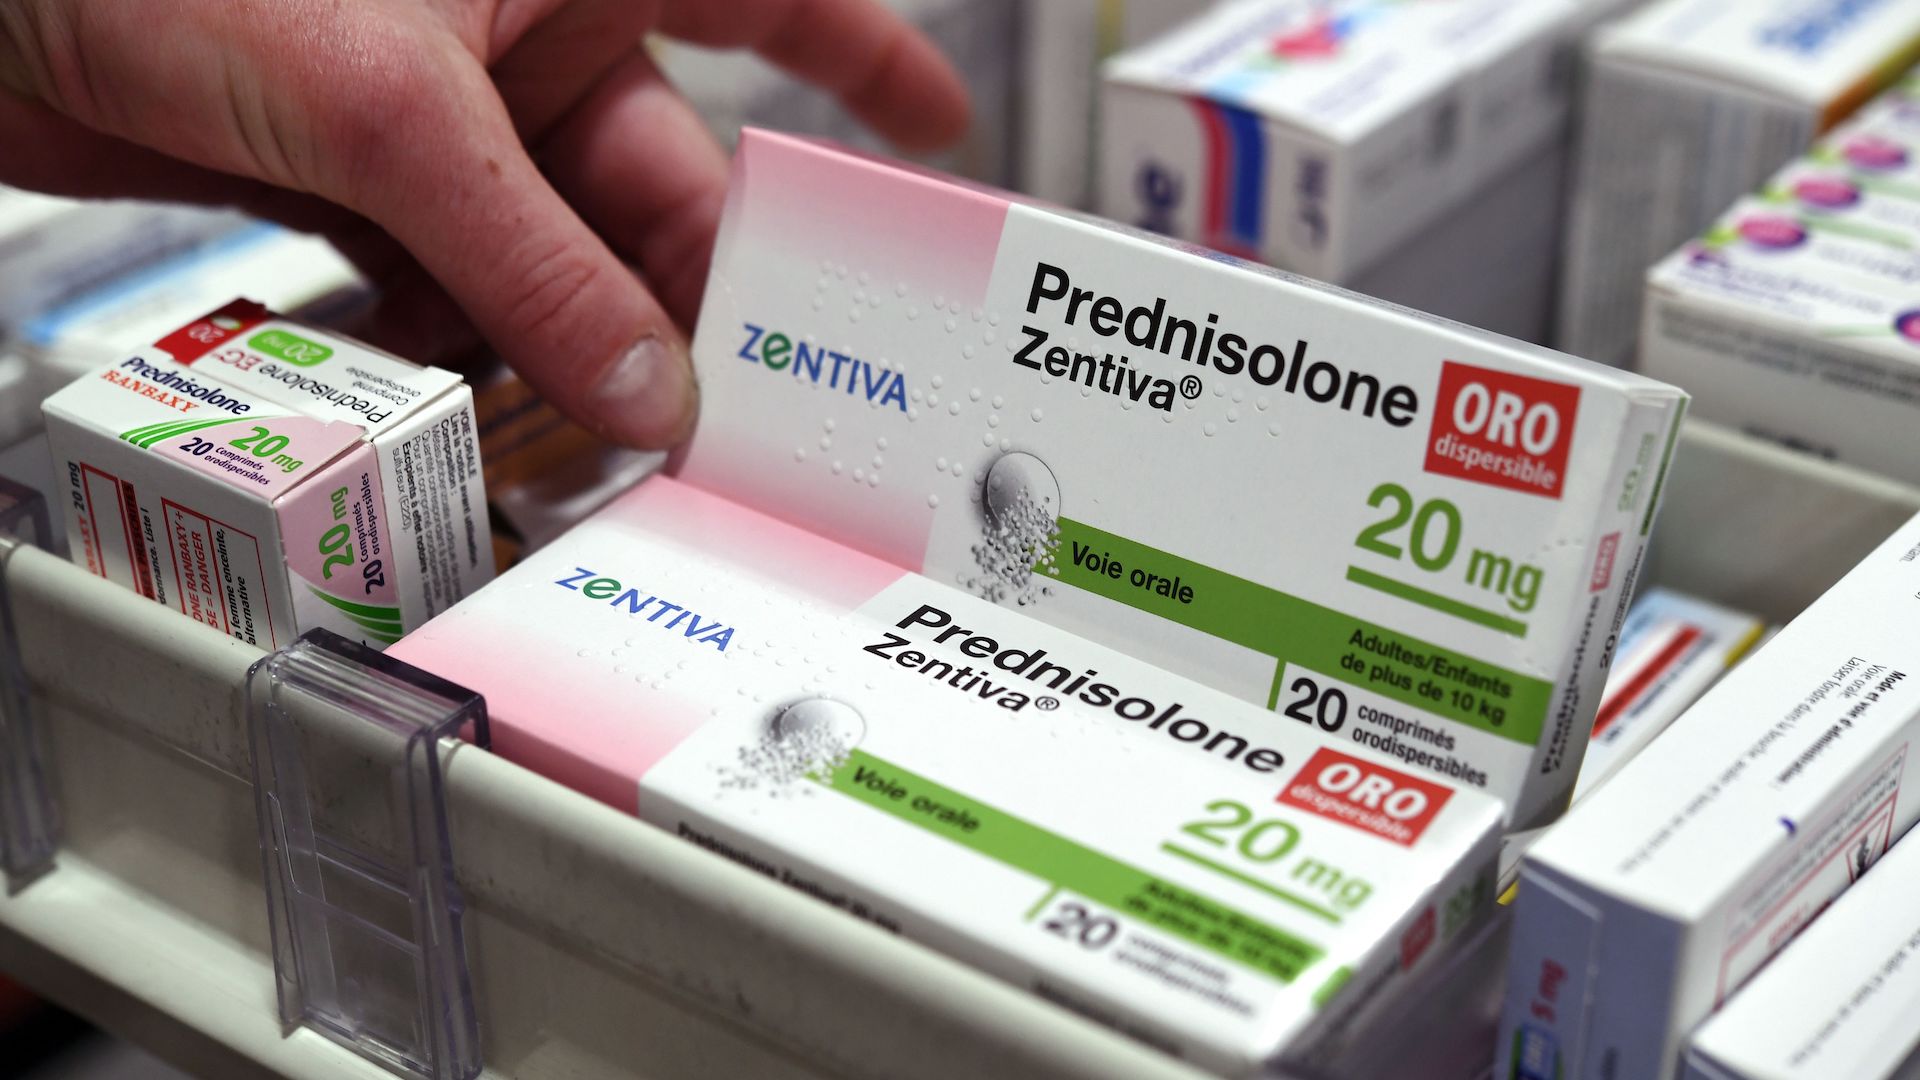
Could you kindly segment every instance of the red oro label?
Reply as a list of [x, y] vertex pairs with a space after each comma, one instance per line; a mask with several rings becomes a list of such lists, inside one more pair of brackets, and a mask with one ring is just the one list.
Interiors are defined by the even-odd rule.
[[1558, 499], [1561, 495], [1579, 404], [1579, 387], [1447, 361], [1441, 373], [1425, 468], [1427, 472]]
[[1357, 828], [1407, 847], [1416, 842], [1451, 797], [1452, 789], [1330, 748], [1320, 748], [1275, 800]]
[[1615, 565], [1620, 537], [1619, 531], [1603, 536], [1598, 542], [1593, 570], [1590, 581], [1590, 591], [1596, 593], [1604, 591], [1610, 584]]
[[1429, 906], [1403, 934], [1400, 942], [1401, 966], [1403, 970], [1413, 967], [1437, 937], [1437, 918], [1433, 908]]
[[156, 347], [165, 351], [177, 362], [189, 365], [217, 347], [272, 317], [272, 313], [258, 303], [245, 300], [235, 300], [219, 310], [173, 332], [155, 343]]

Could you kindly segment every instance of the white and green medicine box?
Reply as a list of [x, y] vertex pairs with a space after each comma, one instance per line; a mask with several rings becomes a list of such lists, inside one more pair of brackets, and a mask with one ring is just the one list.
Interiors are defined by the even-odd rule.
[[471, 393], [454, 373], [417, 366], [331, 333], [286, 320], [251, 302], [237, 301], [71, 383], [45, 402], [44, 411], [74, 562], [236, 638], [268, 649], [285, 646], [301, 631], [321, 626], [380, 648], [492, 578], [493, 568]]
[[1506, 802], [1516, 828], [1547, 822], [1567, 805], [1655, 511], [1686, 395], [1673, 387], [1117, 226], [787, 137], [752, 131], [743, 140], [694, 346], [704, 411], [678, 475], [698, 486], [1269, 708], [1276, 724], [1305, 726]]

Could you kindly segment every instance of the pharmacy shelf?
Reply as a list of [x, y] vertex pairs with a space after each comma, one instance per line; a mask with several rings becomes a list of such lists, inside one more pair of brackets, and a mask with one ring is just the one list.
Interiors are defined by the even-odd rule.
[[[462, 746], [447, 753], [446, 778], [457, 878], [467, 897], [466, 934], [489, 1076], [533, 1078], [599, 1076], [1194, 1078], [1193, 1071], [1023, 993], [893, 937], [486, 753]], [[66, 837], [55, 870], [0, 903], [0, 966], [70, 1008], [182, 1067], [207, 1076], [384, 1077], [375, 1067], [309, 1031], [283, 1038], [278, 1022], [241, 696], [247, 669], [261, 654], [37, 550], [20, 550], [5, 564], [24, 663], [49, 740]], [[360, 798], [369, 778], [347, 766], [330, 787], [340, 801]]]
[[1920, 489], [1827, 462], [1705, 422], [1689, 421], [1675, 456], [1643, 583], [1665, 585], [1756, 614], [1778, 625], [1790, 620], [1858, 563], [1901, 524], [1920, 512]]
[[[1039, 999], [912, 945], [473, 747], [448, 745], [445, 774], [456, 878], [467, 899], [464, 929], [488, 1077], [545, 1078], [608, 1076], [1190, 1078], [1197, 1072]], [[0, 968], [183, 1069], [209, 1076], [384, 1077], [390, 1074], [310, 1030], [283, 1031], [277, 1015], [244, 705], [246, 673], [262, 654], [34, 549], [18, 549], [3, 564], [34, 708], [47, 731], [55, 791], [66, 829], [55, 870], [0, 901]], [[1920, 492], [1775, 450], [1697, 423], [1688, 427], [1646, 577], [1785, 620], [1920, 507]], [[1424, 1068], [1374, 1066], [1371, 1073], [1463, 1080], [1483, 1072], [1503, 941], [1497, 933], [1424, 1001], [1479, 1002], [1468, 1023], [1435, 1011], [1412, 1054]], [[340, 819], [351, 821], [383, 800], [381, 773], [349, 753], [315, 778]]]

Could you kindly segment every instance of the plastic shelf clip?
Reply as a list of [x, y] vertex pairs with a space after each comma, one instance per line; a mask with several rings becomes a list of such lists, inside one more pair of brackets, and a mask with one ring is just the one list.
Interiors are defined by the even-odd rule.
[[437, 1080], [469, 1080], [481, 1071], [481, 1049], [461, 923], [463, 902], [454, 880], [442, 776], [442, 740], [457, 739], [470, 724], [472, 741], [485, 748], [489, 732], [481, 696], [324, 630], [314, 630], [252, 667], [247, 696], [254, 777], [281, 1020], [288, 1030], [306, 1025], [400, 1076]]
[[21, 655], [19, 633], [8, 585], [7, 569], [15, 552], [23, 546], [47, 547], [51, 539], [51, 524], [46, 505], [39, 493], [0, 476], [0, 872], [9, 893], [16, 893], [53, 868], [60, 837], [60, 819], [50, 783], [44, 732], [36, 714]]

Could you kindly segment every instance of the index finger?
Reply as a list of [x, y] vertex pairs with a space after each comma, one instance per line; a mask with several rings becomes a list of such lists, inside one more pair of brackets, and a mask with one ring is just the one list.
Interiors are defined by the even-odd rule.
[[931, 40], [877, 0], [700, 0], [666, 4], [659, 26], [665, 34], [700, 46], [750, 48], [785, 70], [836, 95], [855, 116], [899, 147], [912, 151], [933, 150], [954, 142], [965, 132], [969, 117], [967, 88], [957, 72]]

